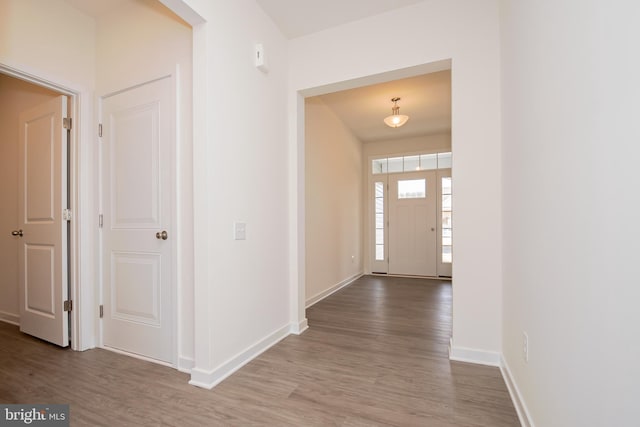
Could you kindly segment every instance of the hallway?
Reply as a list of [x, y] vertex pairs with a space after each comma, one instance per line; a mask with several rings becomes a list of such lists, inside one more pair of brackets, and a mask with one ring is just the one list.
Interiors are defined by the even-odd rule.
[[365, 276], [307, 310], [310, 329], [300, 336], [289, 336], [210, 391], [187, 385], [188, 375], [157, 365], [98, 349], [80, 353], [62, 349], [19, 333], [17, 327], [0, 322], [0, 403], [70, 403], [71, 425], [117, 426], [150, 425], [201, 426], [287, 425], [296, 426], [519, 426], [518, 420], [499, 370], [495, 368], [448, 361], [447, 349], [451, 325], [451, 283], [434, 280]]

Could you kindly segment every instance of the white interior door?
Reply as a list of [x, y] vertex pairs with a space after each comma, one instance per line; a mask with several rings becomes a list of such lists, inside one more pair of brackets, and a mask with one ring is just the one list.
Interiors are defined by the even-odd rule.
[[436, 178], [436, 170], [425, 171], [397, 174], [389, 174], [389, 224], [388, 228], [389, 236], [389, 274], [427, 276], [437, 276], [437, 269], [437, 224], [436, 209], [437, 205]]
[[63, 119], [67, 117], [67, 97], [60, 96], [29, 110], [21, 113], [19, 118], [20, 128], [18, 179], [19, 204], [18, 208], [19, 220], [18, 229], [12, 233], [19, 241], [19, 282], [20, 330], [26, 333], [64, 347], [69, 345], [69, 313], [64, 311], [64, 303], [68, 295], [67, 262], [67, 221], [63, 220], [63, 214], [67, 201], [67, 131], [63, 126]]
[[171, 214], [173, 187], [172, 161], [174, 150], [174, 116], [172, 78], [168, 77], [125, 90], [102, 99], [102, 159], [103, 265], [103, 346], [140, 355], [163, 362], [174, 363], [174, 312], [172, 303], [175, 299], [172, 277], [173, 236]]

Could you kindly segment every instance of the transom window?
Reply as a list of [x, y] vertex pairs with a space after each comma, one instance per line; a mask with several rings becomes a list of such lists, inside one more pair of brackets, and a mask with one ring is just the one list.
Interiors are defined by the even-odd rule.
[[372, 160], [372, 174], [377, 174], [398, 173], [451, 168], [451, 152], [426, 154], [376, 159]]

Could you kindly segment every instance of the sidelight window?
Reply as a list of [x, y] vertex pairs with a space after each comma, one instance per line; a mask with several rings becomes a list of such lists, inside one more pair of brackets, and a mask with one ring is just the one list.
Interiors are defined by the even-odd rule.
[[442, 177], [441, 182], [441, 205], [442, 225], [441, 229], [442, 253], [442, 263], [452, 263], [452, 194], [451, 177]]
[[385, 254], [384, 237], [385, 231], [384, 208], [384, 190], [385, 184], [382, 182], [375, 182], [375, 255], [376, 261], [383, 261], [385, 258]]

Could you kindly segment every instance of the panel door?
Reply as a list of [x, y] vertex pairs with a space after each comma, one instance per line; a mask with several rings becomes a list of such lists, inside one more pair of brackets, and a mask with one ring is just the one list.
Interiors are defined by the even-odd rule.
[[103, 346], [143, 356], [163, 362], [174, 363], [174, 289], [171, 270], [174, 240], [171, 213], [173, 186], [172, 161], [175, 147], [172, 79], [168, 77], [125, 90], [102, 99], [102, 160], [103, 264]]
[[437, 257], [437, 224], [436, 209], [437, 205], [436, 180], [436, 170], [397, 174], [389, 174], [389, 274], [427, 276], [437, 276]]
[[64, 303], [68, 295], [67, 260], [67, 223], [62, 217], [67, 202], [67, 130], [63, 128], [63, 118], [67, 118], [67, 97], [60, 96], [19, 114], [20, 129], [18, 179], [18, 209], [19, 225], [13, 234], [19, 241], [19, 283], [20, 331], [64, 347], [69, 346], [69, 313], [64, 311]]

